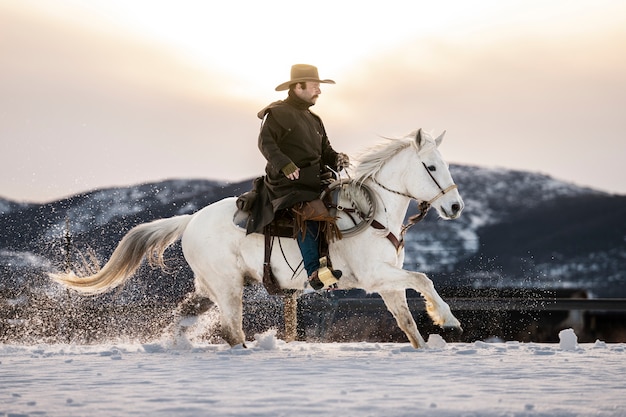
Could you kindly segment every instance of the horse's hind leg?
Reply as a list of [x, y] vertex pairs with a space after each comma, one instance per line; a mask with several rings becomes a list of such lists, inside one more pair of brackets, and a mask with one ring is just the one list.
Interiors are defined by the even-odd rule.
[[177, 313], [184, 317], [191, 316], [198, 316], [203, 313], [209, 310], [214, 304], [210, 298], [200, 295], [196, 293], [191, 293], [179, 304]]
[[212, 275], [215, 279], [208, 281], [196, 274], [195, 284], [197, 293], [206, 295], [217, 304], [219, 310], [220, 320], [220, 336], [231, 346], [242, 344], [245, 346], [245, 334], [242, 327], [243, 311], [243, 276], [239, 279], [233, 278], [219, 280], [215, 278], [221, 276], [216, 270]]
[[245, 347], [245, 334], [242, 327], [243, 313], [243, 286], [237, 292], [234, 288], [232, 292], [221, 294], [220, 300], [216, 301], [220, 310], [221, 336], [230, 346], [235, 346], [240, 344]]
[[210, 298], [202, 296], [194, 292], [187, 295], [183, 301], [181, 301], [173, 313], [174, 319], [166, 331], [166, 333], [170, 333], [178, 343], [186, 338], [186, 334], [187, 329], [196, 323], [200, 315], [208, 311], [214, 304]]
[[380, 291], [380, 294], [384, 301], [388, 309], [392, 314], [396, 320], [399, 327], [407, 336], [410, 342], [415, 349], [426, 346], [425, 342], [419, 331], [410, 311], [406, 299], [405, 290], [389, 290], [387, 291]]

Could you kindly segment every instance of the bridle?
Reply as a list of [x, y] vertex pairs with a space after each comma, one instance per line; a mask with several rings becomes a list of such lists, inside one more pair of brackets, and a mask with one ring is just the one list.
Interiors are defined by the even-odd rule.
[[[418, 209], [421, 211], [417, 214], [409, 217], [409, 223], [403, 225], [401, 231], [399, 240], [391, 231], [385, 237], [393, 244], [398, 252], [404, 245], [404, 235], [408, 229], [423, 219], [426, 215], [432, 203], [447, 193], [458, 188], [456, 184], [453, 184], [445, 188], [442, 187], [424, 162], [422, 162], [423, 167], [440, 190], [439, 193], [429, 200], [420, 200], [409, 194], [391, 189], [380, 183], [373, 175], [371, 178], [373, 182], [388, 192], [398, 195], [406, 197], [412, 200], [418, 201]], [[370, 225], [376, 229], [381, 230], [388, 229], [378, 221], [374, 220]]]
[[389, 188], [382, 184], [374, 177], [372, 177], [373, 182], [382, 188], [389, 192], [406, 197], [410, 199], [418, 201], [420, 205], [425, 204], [429, 206], [435, 201], [444, 195], [448, 192], [458, 188], [457, 184], [452, 184], [444, 189], [439, 183], [428, 168], [424, 162], [421, 162], [424, 168], [430, 177], [440, 190], [438, 194], [431, 199], [427, 201], [418, 199], [413, 196], [409, 194], [397, 191]]

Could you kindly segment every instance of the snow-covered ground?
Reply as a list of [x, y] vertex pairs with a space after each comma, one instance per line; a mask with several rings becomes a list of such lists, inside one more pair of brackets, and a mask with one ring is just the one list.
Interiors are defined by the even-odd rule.
[[273, 330], [257, 336], [246, 348], [215, 344], [177, 345], [167, 341], [145, 344], [135, 342], [93, 345], [0, 345], [0, 416], [341, 416], [626, 416], [626, 344], [578, 344], [574, 332], [562, 331], [559, 344], [517, 343], [446, 343], [437, 334], [429, 337], [429, 349], [415, 350], [407, 344], [375, 343], [287, 343], [276, 339]]

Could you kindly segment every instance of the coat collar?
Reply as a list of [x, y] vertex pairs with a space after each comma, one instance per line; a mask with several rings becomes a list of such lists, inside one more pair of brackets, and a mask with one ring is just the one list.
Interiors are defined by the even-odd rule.
[[290, 90], [288, 94], [288, 98], [284, 101], [288, 104], [300, 110], [306, 110], [310, 108], [313, 104], [306, 101], [297, 96], [294, 92]]

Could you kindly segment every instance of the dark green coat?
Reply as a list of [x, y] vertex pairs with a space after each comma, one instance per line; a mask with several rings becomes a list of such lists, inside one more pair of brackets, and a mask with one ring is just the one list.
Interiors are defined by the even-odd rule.
[[[327, 165], [336, 171], [337, 153], [332, 147], [327, 136], [321, 118], [308, 110], [311, 105], [291, 93], [286, 100], [275, 102], [264, 108], [258, 115], [263, 121], [258, 140], [259, 149], [268, 162], [265, 169], [265, 186], [274, 212], [284, 208], [288, 208], [299, 202], [315, 200], [321, 193], [320, 172]], [[290, 163], [294, 163], [300, 170], [300, 178], [293, 181], [287, 178], [281, 170]]]

